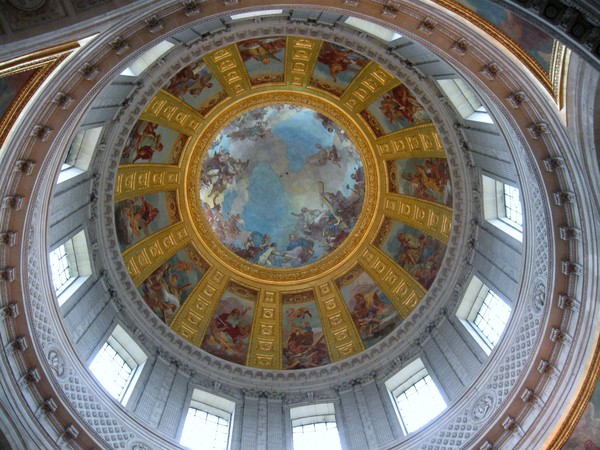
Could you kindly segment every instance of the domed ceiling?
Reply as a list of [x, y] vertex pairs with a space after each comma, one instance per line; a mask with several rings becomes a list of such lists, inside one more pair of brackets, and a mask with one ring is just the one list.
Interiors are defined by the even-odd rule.
[[135, 124], [122, 153], [115, 190], [115, 226], [126, 267], [146, 304], [172, 330], [207, 352], [234, 363], [268, 369], [304, 369], [339, 361], [377, 344], [402, 323], [425, 296], [442, 265], [452, 223], [452, 189], [445, 153], [430, 117], [413, 94], [399, 79], [361, 54], [330, 42], [290, 36], [250, 39], [218, 49], [179, 71], [152, 99]]

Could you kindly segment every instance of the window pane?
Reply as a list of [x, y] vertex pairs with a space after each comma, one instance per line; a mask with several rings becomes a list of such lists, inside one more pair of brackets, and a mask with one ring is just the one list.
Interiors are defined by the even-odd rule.
[[507, 219], [518, 228], [522, 229], [523, 220], [522, 213], [522, 209], [519, 196], [519, 189], [509, 185], [504, 184], [504, 194], [505, 214]]
[[511, 312], [511, 308], [491, 290], [489, 290], [475, 318], [474, 323], [480, 331], [483, 336], [489, 341], [492, 347], [496, 345], [505, 327]]
[[229, 427], [229, 421], [220, 417], [198, 409], [189, 407], [180, 442], [183, 445], [192, 449], [203, 450], [207, 449], [222, 450], [226, 450], [228, 441]]
[[436, 386], [430, 376], [426, 375], [396, 397], [396, 401], [406, 430], [409, 433], [419, 429], [441, 413], [446, 407], [445, 402]]
[[107, 391], [117, 400], [121, 400], [136, 367], [130, 366], [116, 351], [107, 341], [90, 365], [90, 369], [94, 375]]
[[53, 284], [57, 293], [71, 281], [74, 277], [71, 273], [66, 250], [65, 245], [62, 245], [50, 253], [50, 264]]
[[341, 446], [337, 427], [335, 422], [322, 422], [297, 426], [293, 427], [293, 444], [294, 450], [317, 450], [321, 449], [328, 450], [341, 450]]

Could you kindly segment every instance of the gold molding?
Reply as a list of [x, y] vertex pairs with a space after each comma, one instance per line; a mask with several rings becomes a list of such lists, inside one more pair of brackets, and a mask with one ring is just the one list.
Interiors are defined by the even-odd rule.
[[158, 267], [165, 261], [190, 242], [190, 237], [184, 223], [180, 222], [163, 229], [134, 244], [123, 252], [123, 258], [127, 269], [135, 285], [138, 286]]
[[298, 87], [306, 87], [309, 83], [311, 79], [323, 41], [316, 40], [303, 37], [294, 37], [288, 36], [286, 46], [285, 73], [285, 84], [289, 86]]
[[600, 342], [597, 341], [589, 370], [586, 373], [580, 389], [572, 406], [564, 410], [564, 420], [550, 438], [551, 439], [547, 447], [548, 450], [560, 450], [568, 441], [582, 417], [600, 380]]
[[362, 351], [365, 349], [364, 344], [347, 308], [345, 301], [331, 280], [330, 280], [315, 287], [316, 301], [323, 329], [328, 346], [332, 362], [339, 361]]
[[446, 154], [438, 133], [433, 123], [430, 123], [406, 128], [384, 136], [375, 141], [375, 147], [380, 158], [387, 159], [398, 159], [427, 157], [446, 158]]
[[244, 63], [241, 58], [237, 44], [231, 44], [227, 46], [208, 54], [203, 58], [209, 68], [229, 96], [233, 97], [251, 89], [251, 83]]
[[360, 112], [373, 102], [391, 89], [399, 85], [400, 81], [379, 65], [371, 61], [363, 69], [352, 81], [346, 89], [340, 99], [340, 102], [355, 113]]
[[190, 342], [198, 347], [200, 347], [214, 313], [214, 310], [222, 294], [230, 279], [219, 268], [211, 267], [180, 308], [170, 325], [171, 329]]
[[[213, 263], [223, 264], [233, 273], [253, 281], [295, 284], [317, 277], [321, 277], [351, 257], [357, 250], [359, 242], [364, 241], [365, 235], [369, 232], [381, 200], [378, 192], [377, 179], [381, 177], [373, 155], [373, 151], [370, 140], [366, 138], [364, 130], [357, 125], [356, 121], [332, 102], [314, 95], [281, 89], [276, 91], [267, 91], [242, 95], [239, 101], [231, 103], [218, 114], [202, 131], [188, 160], [181, 163], [187, 170], [183, 178], [185, 189], [182, 210], [187, 216], [183, 220], [192, 224], [196, 229], [194, 234], [201, 247], [208, 249]], [[202, 163], [210, 145], [225, 125], [246, 111], [263, 106], [282, 103], [300, 105], [322, 113], [334, 119], [337, 123], [349, 136], [360, 154], [365, 172], [366, 183], [363, 209], [351, 234], [334, 252], [315, 263], [295, 269], [280, 269], [263, 267], [250, 263], [236, 255], [224, 246], [218, 239], [214, 239], [214, 233], [204, 217], [200, 195], [200, 175]]]
[[470, 22], [506, 47], [516, 58], [518, 58], [552, 95], [552, 86], [549, 75], [540, 64], [533, 56], [495, 25], [475, 12], [453, 0], [432, 0], [437, 4], [446, 9], [456, 14], [462, 18]]
[[199, 129], [204, 120], [198, 112], [186, 103], [169, 93], [161, 89], [154, 97], [146, 107], [138, 119], [155, 123], [173, 129], [189, 136], [194, 135]]
[[46, 49], [6, 61], [0, 63], [0, 78], [17, 74], [29, 70], [37, 69], [15, 97], [4, 114], [0, 119], [0, 147], [2, 146], [9, 132], [14, 125], [19, 115], [32, 98], [41, 85], [51, 74], [58, 65], [71, 53], [80, 47], [77, 42], [73, 42]]
[[427, 293], [421, 284], [379, 249], [371, 245], [364, 249], [359, 257], [359, 261], [373, 279], [385, 293], [399, 313], [402, 318], [406, 319]]
[[247, 365], [259, 368], [281, 370], [283, 365], [282, 358], [283, 351], [282, 340], [282, 316], [281, 297], [280, 292], [273, 290], [261, 290], [256, 306], [252, 328], [249, 351], [247, 361]]
[[175, 190], [179, 187], [181, 170], [178, 166], [158, 164], [127, 164], [119, 166], [115, 184], [115, 193], [114, 202], [116, 203], [131, 197], [158, 192]]
[[392, 194], [388, 193], [384, 198], [384, 214], [391, 218], [396, 219], [404, 223], [427, 233], [445, 244], [448, 244], [452, 223], [452, 209], [444, 205], [410, 196], [399, 194]]

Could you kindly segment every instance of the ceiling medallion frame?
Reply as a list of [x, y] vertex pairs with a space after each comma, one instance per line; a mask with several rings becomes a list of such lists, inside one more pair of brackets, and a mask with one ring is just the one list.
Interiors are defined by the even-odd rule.
[[[194, 238], [201, 248], [206, 248], [210, 250], [208, 257], [209, 263], [216, 265], [225, 264], [227, 272], [254, 283], [258, 282], [266, 285], [291, 286], [295, 290], [319, 280], [331, 278], [333, 272], [346, 271], [354, 256], [360, 252], [366, 243], [372, 241], [377, 231], [374, 226], [382, 212], [380, 189], [386, 185], [382, 175], [382, 167], [376, 163], [373, 144], [366, 134], [364, 127], [331, 101], [311, 94], [271, 87], [267, 92], [257, 93], [253, 92], [227, 105], [204, 129], [200, 130], [198, 140], [191, 143], [192, 149], [188, 159], [185, 154], [182, 158], [182, 167], [187, 168], [183, 178], [185, 185], [183, 190], [185, 194], [180, 200], [182, 206], [183, 221], [194, 225]], [[241, 114], [256, 108], [275, 104], [289, 104], [306, 107], [330, 117], [347, 133], [361, 157], [365, 171], [365, 192], [362, 210], [349, 236], [332, 253], [309, 265], [291, 269], [282, 269], [262, 267], [245, 261], [225, 247], [216, 237], [206, 220], [202, 211], [200, 193], [200, 174], [203, 161], [211, 144], [224, 127]]]

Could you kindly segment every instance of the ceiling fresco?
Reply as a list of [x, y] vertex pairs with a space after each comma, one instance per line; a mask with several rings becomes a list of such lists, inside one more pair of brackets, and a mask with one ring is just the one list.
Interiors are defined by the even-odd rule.
[[279, 36], [246, 40], [223, 47], [182, 69], [154, 96], [133, 127], [123, 151], [115, 186], [115, 225], [126, 266], [145, 303], [164, 324], [196, 346], [231, 363], [276, 370], [306, 369], [336, 362], [376, 345], [403, 323], [427, 293], [441, 268], [451, 230], [453, 192], [445, 152], [430, 117], [408, 86], [362, 54], [333, 43], [306, 38]]
[[364, 169], [358, 152], [344, 131], [325, 115], [303, 107], [283, 104], [278, 104], [255, 109], [243, 114], [225, 127], [212, 144], [203, 162], [201, 176], [201, 197], [204, 216], [220, 241], [237, 255], [253, 263], [268, 267], [291, 268], [313, 263], [335, 250], [351, 232], [361, 211], [364, 197]]

